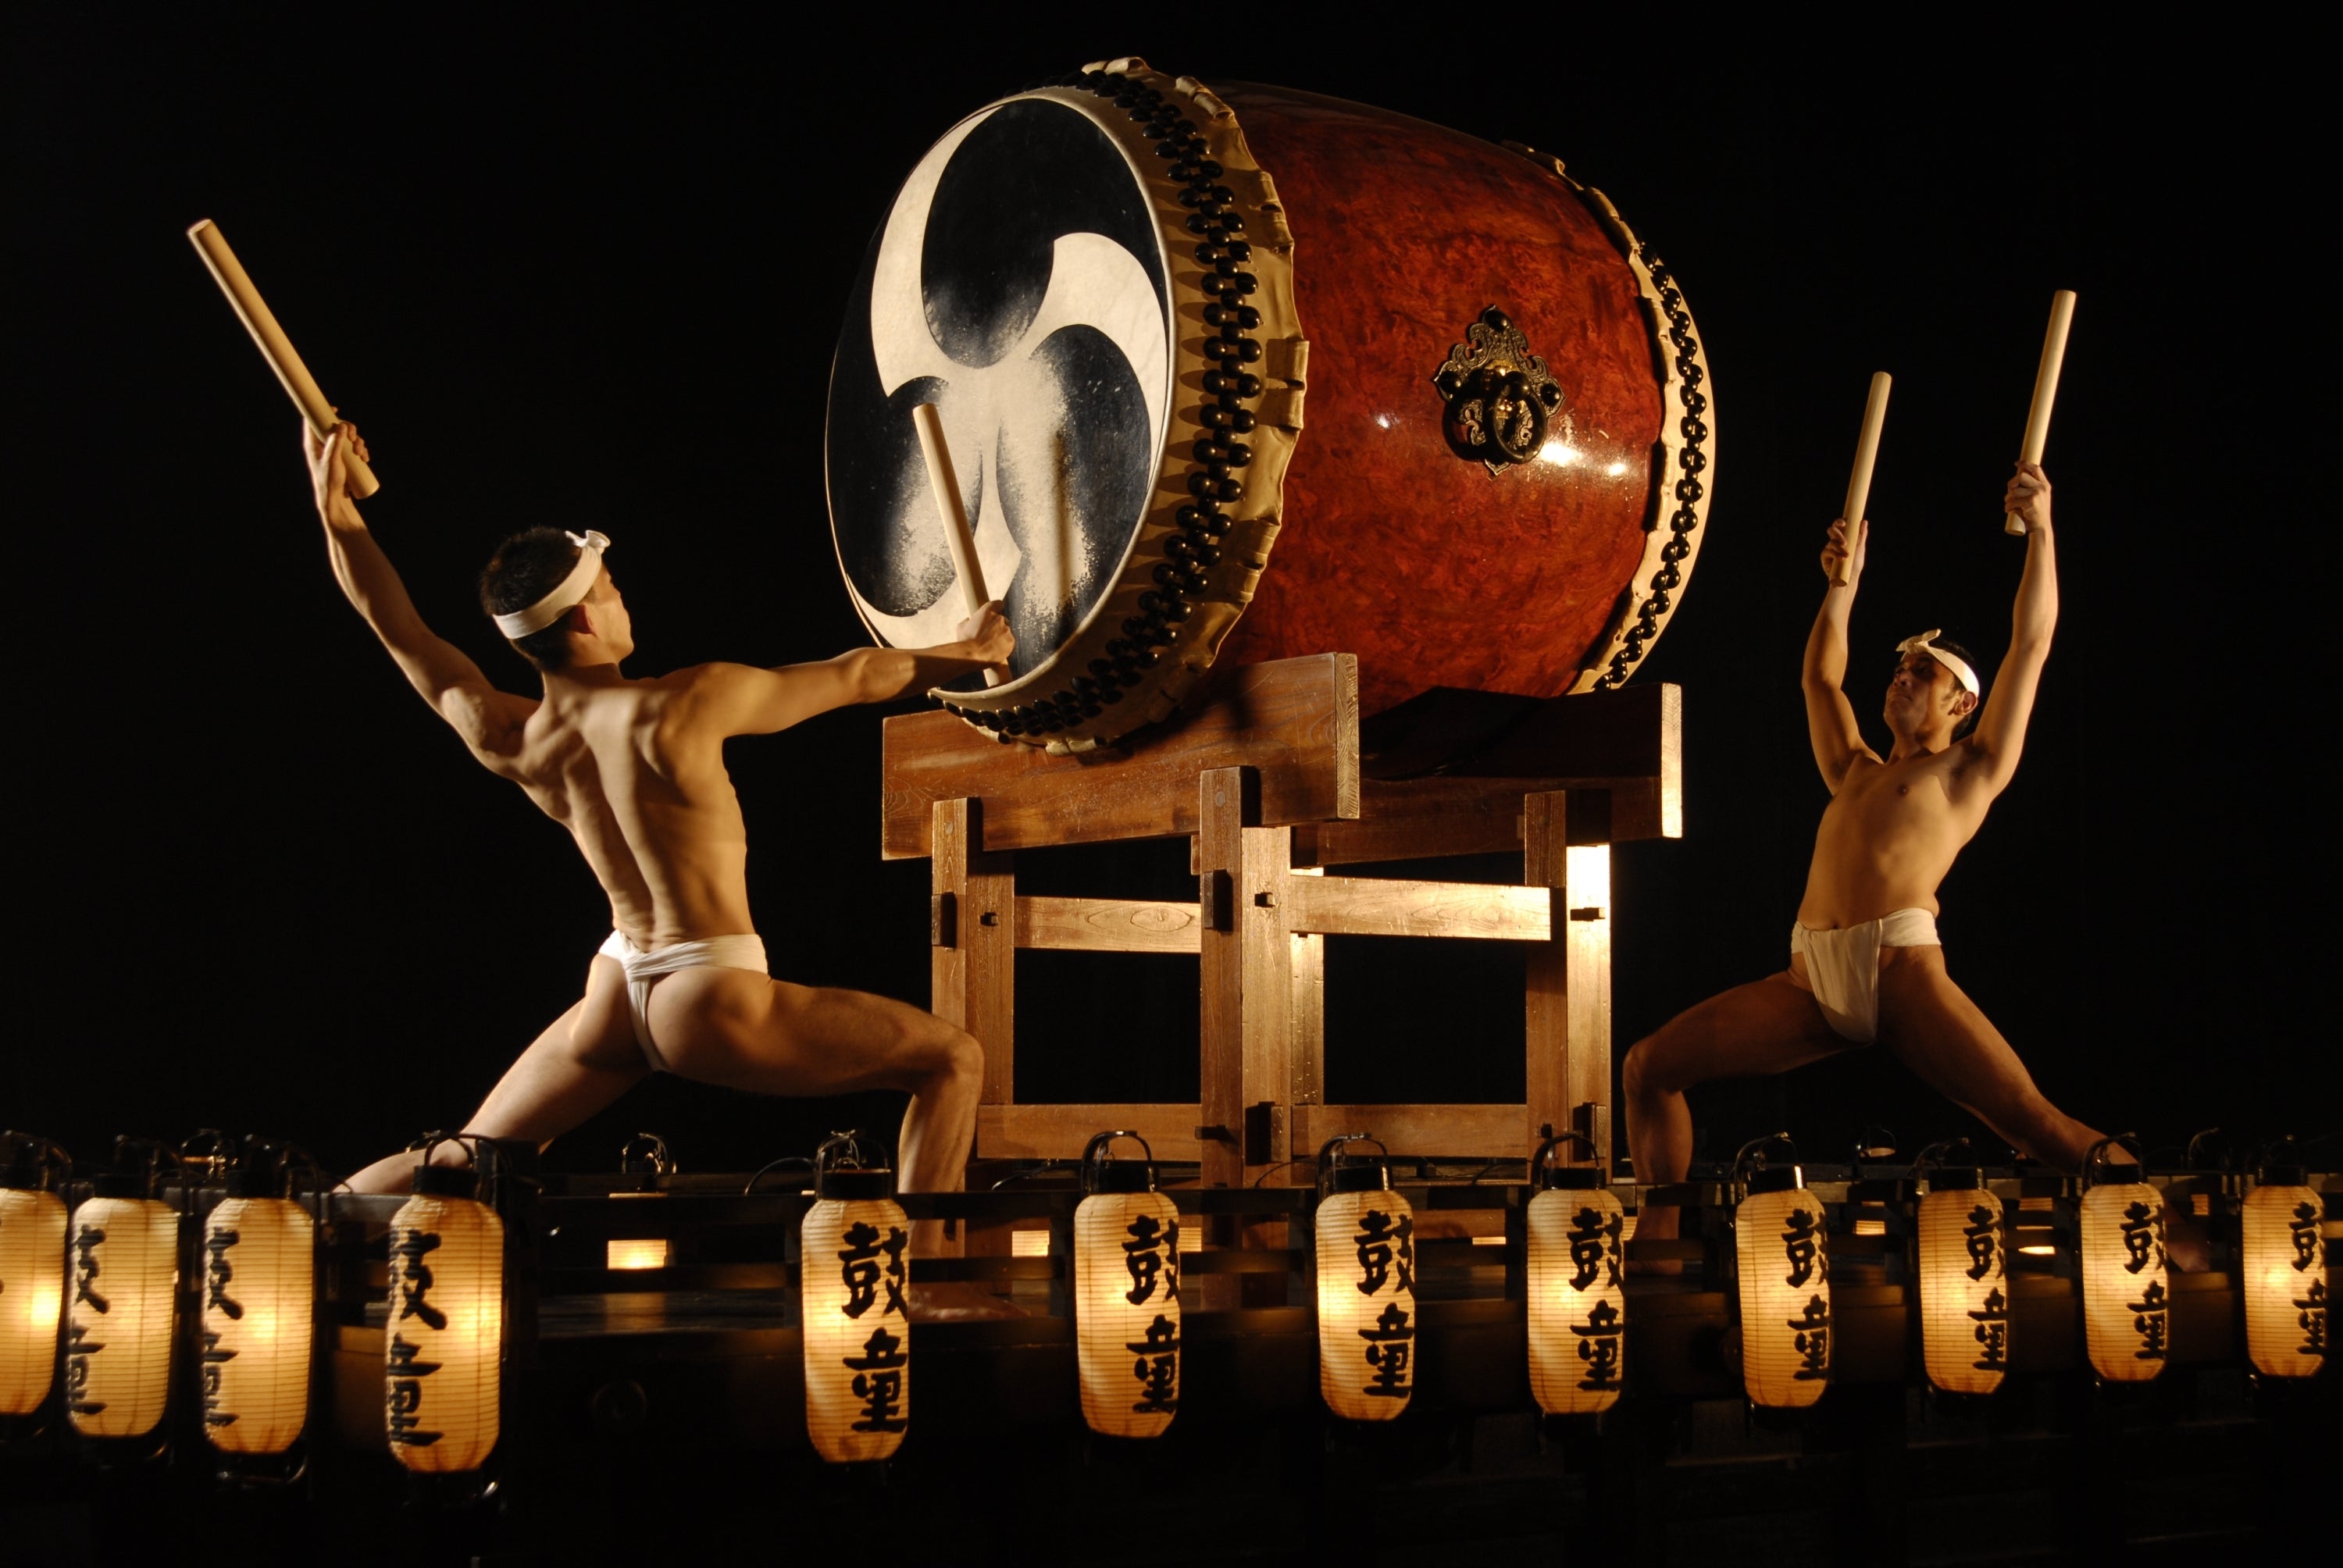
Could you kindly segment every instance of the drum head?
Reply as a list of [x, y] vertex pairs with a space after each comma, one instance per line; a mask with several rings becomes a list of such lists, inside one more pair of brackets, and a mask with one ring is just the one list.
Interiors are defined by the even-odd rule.
[[1030, 95], [992, 106], [956, 126], [912, 170], [871, 245], [848, 307], [833, 368], [827, 428], [827, 485], [836, 550], [856, 607], [873, 635], [888, 647], [924, 647], [952, 640], [966, 610], [910, 413], [920, 402], [938, 406], [989, 595], [1002, 601], [1017, 638], [1012, 678], [1038, 670], [1098, 614], [1137, 544], [1163, 455], [1173, 364], [1171, 272], [1149, 196], [1124, 147], [1073, 105]]

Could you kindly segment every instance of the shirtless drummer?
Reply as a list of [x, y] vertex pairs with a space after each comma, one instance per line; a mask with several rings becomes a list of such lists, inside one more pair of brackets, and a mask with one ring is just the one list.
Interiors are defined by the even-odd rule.
[[[979, 1042], [960, 1030], [902, 1002], [848, 990], [809, 988], [771, 979], [749, 915], [745, 879], [746, 825], [721, 755], [727, 737], [777, 732], [835, 707], [887, 700], [1008, 660], [1014, 638], [996, 604], [962, 625], [963, 640], [922, 651], [862, 648], [829, 661], [767, 669], [718, 662], [639, 680], [620, 674], [635, 646], [627, 608], [602, 558], [608, 539], [536, 528], [505, 542], [482, 575], [483, 607], [543, 678], [541, 699], [500, 692], [467, 656], [427, 629], [347, 494], [344, 450], [367, 451], [347, 422], [325, 441], [305, 437], [335, 577], [415, 688], [488, 770], [520, 786], [543, 812], [568, 829], [610, 900], [614, 932], [591, 962], [583, 994], [524, 1051], [464, 1127], [473, 1134], [544, 1143], [585, 1121], [655, 1070], [763, 1094], [820, 1097], [883, 1088], [910, 1094], [897, 1161], [904, 1191], [957, 1191], [970, 1150], [983, 1062]], [[419, 1157], [411, 1151], [379, 1161], [350, 1179], [359, 1191], [404, 1191]]]
[[[1847, 659], [1847, 621], [1865, 554], [1867, 522], [1856, 538], [1845, 585], [1828, 588], [1804, 655], [1803, 685], [1814, 754], [1834, 799], [1824, 813], [1785, 970], [1722, 993], [1682, 1014], [1633, 1048], [1623, 1063], [1623, 1090], [1636, 1178], [1646, 1184], [1684, 1180], [1694, 1138], [1684, 1091], [1704, 1081], [1782, 1072], [1853, 1046], [1882, 1042], [1930, 1085], [1975, 1114], [2016, 1150], [2060, 1168], [2076, 1169], [2099, 1134], [2047, 1102], [2005, 1038], [1950, 979], [1936, 930], [1936, 888], [2016, 770], [2057, 609], [2050, 483], [2038, 465], [2019, 464], [2003, 507], [2027, 525], [2027, 553], [2016, 602], [2013, 641], [1987, 699], [1970, 655], [1930, 632], [1904, 641], [1883, 712], [1896, 741], [1885, 761], [1865, 743], [1842, 684]], [[1847, 524], [1833, 523], [1822, 560], [1827, 578], [1845, 556]], [[1647, 1235], [1674, 1235], [1677, 1210], [1654, 1209]]]

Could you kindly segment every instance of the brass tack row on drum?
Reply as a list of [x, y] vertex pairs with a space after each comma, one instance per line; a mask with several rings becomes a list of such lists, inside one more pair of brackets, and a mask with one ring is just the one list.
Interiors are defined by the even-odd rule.
[[1544, 697], [1619, 684], [1659, 636], [1688, 580], [1707, 514], [1714, 447], [1707, 364], [1679, 289], [1604, 197], [1528, 148], [1505, 149], [1383, 111], [1273, 87], [1203, 85], [1120, 59], [1003, 99], [960, 121], [913, 168], [880, 228], [851, 297], [832, 375], [825, 457], [834, 541], [856, 608], [881, 643], [915, 648], [950, 639], [961, 609], [954, 567], [910, 411], [936, 405], [984, 580], [1003, 601], [1019, 643], [1007, 681], [938, 693], [953, 711], [1002, 739], [1083, 750], [1165, 718], [1215, 659], [1242, 662], [1339, 649], [1360, 654], [1363, 709], [1372, 712], [1440, 684]]

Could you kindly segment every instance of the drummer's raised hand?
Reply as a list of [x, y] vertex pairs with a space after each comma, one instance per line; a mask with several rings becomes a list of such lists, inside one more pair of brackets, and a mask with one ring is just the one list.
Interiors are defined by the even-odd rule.
[[[1839, 577], [1839, 564], [1848, 558], [1847, 525], [1844, 519], [1836, 519], [1828, 528], [1825, 546], [1821, 557], [1822, 568], [1826, 578], [1835, 584]], [[1851, 562], [1846, 565], [1845, 586], [1853, 588], [1859, 578], [1865, 558], [1869, 524], [1866, 518], [1857, 532]]]
[[368, 461], [368, 448], [354, 425], [340, 421], [322, 438], [305, 419], [301, 427], [304, 449], [312, 476], [313, 490], [320, 515], [327, 523], [346, 527], [364, 527], [348, 489], [347, 457], [354, 454], [360, 461]]
[[994, 600], [984, 605], [975, 615], [962, 620], [957, 629], [959, 640], [968, 647], [969, 657], [978, 659], [990, 668], [1005, 668], [1015, 647], [1015, 636], [1002, 611], [1001, 601]]
[[2006, 489], [2004, 513], [2018, 517], [2029, 531], [2050, 530], [2052, 487], [2041, 465], [2020, 461]]

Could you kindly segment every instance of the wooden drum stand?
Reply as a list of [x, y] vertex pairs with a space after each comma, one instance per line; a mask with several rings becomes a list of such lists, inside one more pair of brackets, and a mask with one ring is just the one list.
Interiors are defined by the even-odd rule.
[[[1329, 653], [1218, 671], [1182, 713], [1115, 746], [1067, 756], [996, 741], [941, 710], [889, 719], [883, 730], [884, 856], [932, 859], [932, 1010], [978, 1037], [987, 1054], [976, 1151], [984, 1159], [1072, 1159], [1099, 1130], [1133, 1128], [1168, 1161], [1197, 1161], [1204, 1187], [1279, 1182], [1284, 1167], [1339, 1133], [1370, 1132], [1397, 1154], [1463, 1160], [1523, 1160], [1549, 1129], [1583, 1131], [1610, 1162], [1610, 844], [1681, 835], [1680, 688], [1659, 684], [1544, 701], [1450, 689], [1429, 693], [1373, 720], [1363, 769], [1355, 657]], [[1331, 933], [1494, 940], [1528, 942], [1525, 1103], [1330, 1105], [1323, 1101], [1323, 938]], [[1031, 1104], [1014, 1096], [1014, 955], [1018, 948], [1194, 953], [1201, 965], [1201, 1104]], [[1200, 897], [1190, 904], [1017, 895], [1012, 858], [1018, 849], [1188, 835]], [[1504, 851], [1523, 857], [1518, 887], [1325, 874], [1341, 866]]]

